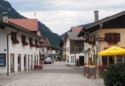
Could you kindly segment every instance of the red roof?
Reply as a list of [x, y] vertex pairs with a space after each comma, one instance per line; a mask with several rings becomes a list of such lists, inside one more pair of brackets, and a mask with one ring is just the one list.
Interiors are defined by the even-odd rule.
[[8, 22], [14, 24], [18, 25], [18, 26], [22, 27], [31, 31], [38, 31], [38, 23], [37, 19], [9, 19]]
[[71, 31], [74, 32], [79, 33], [82, 29], [84, 27], [77, 26], [75, 27], [71, 27]]
[[42, 46], [50, 46], [49, 41], [46, 37], [45, 39], [42, 39]]

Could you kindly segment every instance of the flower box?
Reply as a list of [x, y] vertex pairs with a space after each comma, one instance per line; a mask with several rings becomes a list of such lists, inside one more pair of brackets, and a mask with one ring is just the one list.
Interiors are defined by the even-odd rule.
[[35, 47], [35, 44], [32, 44], [29, 46], [34, 47]]
[[18, 39], [12, 41], [13, 44], [18, 44], [20, 42], [17, 40]]
[[25, 46], [29, 45], [28, 44], [28, 42], [21, 43]]
[[36, 45], [36, 48], [40, 48], [40, 45]]
[[118, 43], [118, 41], [116, 40], [111, 40], [113, 39], [109, 40], [108, 39], [108, 43]]
[[42, 66], [40, 65], [34, 65], [34, 70], [42, 69]]

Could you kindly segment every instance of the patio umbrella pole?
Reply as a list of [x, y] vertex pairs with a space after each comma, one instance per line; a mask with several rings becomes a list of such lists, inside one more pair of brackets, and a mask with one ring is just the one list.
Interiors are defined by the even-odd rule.
[[114, 54], [114, 62], [116, 65], [117, 61], [116, 56]]
[[122, 61], [124, 64], [124, 56], [123, 54]]
[[109, 67], [109, 56], [107, 56], [107, 64]]

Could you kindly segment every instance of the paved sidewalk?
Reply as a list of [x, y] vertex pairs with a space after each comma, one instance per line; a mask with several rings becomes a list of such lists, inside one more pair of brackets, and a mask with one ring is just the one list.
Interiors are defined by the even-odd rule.
[[19, 79], [22, 78], [27, 75], [34, 74], [32, 73], [36, 71], [32, 70], [31, 70], [29, 71], [20, 72], [16, 73], [12, 73], [8, 76], [5, 74], [0, 74], [0, 86], [4, 85], [2, 84], [10, 83], [11, 82]]
[[[95, 80], [92, 76], [92, 78], [89, 78], [89, 80], [90, 80], [98, 86], [105, 86], [104, 83], [103, 78], [99, 77], [99, 75], [96, 75], [97, 78]], [[78, 66], [80, 67], [68, 65], [68, 67], [70, 67], [74, 69], [79, 70], [83, 73], [83, 71], [84, 67], [82, 66]], [[84, 77], [84, 76], [83, 75], [83, 77]], [[87, 77], [86, 78], [88, 79]]]
[[99, 79], [89, 79], [83, 76], [82, 68], [77, 69], [75, 68], [65, 66], [65, 63], [63, 62], [56, 62], [53, 64], [46, 64], [43, 66], [43, 70], [34, 70], [25, 72], [21, 72], [16, 74], [11, 74], [10, 76], [0, 75], [0, 86], [105, 86], [101, 84], [104, 82]]

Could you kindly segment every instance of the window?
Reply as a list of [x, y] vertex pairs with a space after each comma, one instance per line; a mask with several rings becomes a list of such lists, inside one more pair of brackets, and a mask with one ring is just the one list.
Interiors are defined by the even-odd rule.
[[116, 43], [120, 41], [120, 33], [105, 33], [105, 41], [111, 43], [109, 42], [113, 43]]
[[75, 62], [74, 55], [73, 57], [73, 64]]
[[73, 60], [71, 55], [71, 57], [71, 63], [74, 63], [72, 62]]
[[69, 63], [69, 56], [67, 56], [67, 63]]
[[11, 34], [11, 39], [13, 44], [18, 44], [19, 42], [17, 39], [17, 33], [12, 31]]
[[32, 38], [29, 38], [29, 44], [32, 45], [33, 43], [33, 42]]
[[122, 60], [123, 56], [119, 56], [121, 55], [117, 56], [117, 63], [122, 63]]
[[31, 38], [29, 38], [29, 43], [31, 47], [35, 47], [35, 45], [33, 43], [33, 39]]
[[35, 43], [36, 48], [39, 48], [41, 46], [38, 44], [38, 40], [36, 38]]
[[25, 35], [21, 35], [22, 43], [24, 46], [29, 44], [28, 43], [27, 41], [26, 43], [26, 36]]
[[37, 47], [38, 43], [38, 40], [35, 40], [35, 44]]
[[107, 62], [107, 58], [110, 58], [106, 56], [102, 56], [102, 63], [103, 65], [107, 65], [108, 63]]
[[67, 48], [67, 53], [68, 51], [68, 46]]
[[26, 36], [24, 35], [21, 36], [22, 40], [22, 43], [25, 43], [26, 41]]
[[6, 54], [0, 54], [0, 66], [5, 66], [6, 64]]
[[56, 50], [56, 53], [58, 53], [58, 50]]
[[89, 35], [87, 34], [85, 35], [86, 39], [85, 41], [86, 43], [89, 42]]

